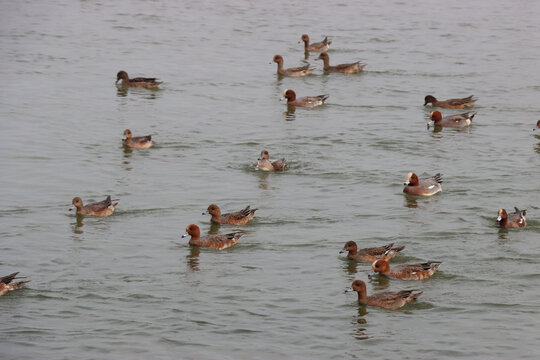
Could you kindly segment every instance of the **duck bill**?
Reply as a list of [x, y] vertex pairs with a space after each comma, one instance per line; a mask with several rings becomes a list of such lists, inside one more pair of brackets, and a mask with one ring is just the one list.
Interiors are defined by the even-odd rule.
[[344, 248], [340, 250], [339, 253], [340, 254], [345, 253], [347, 250]]
[[498, 222], [500, 222], [502, 219], [501, 215], [500, 217], [499, 215], [496, 220]]
[[187, 232], [185, 233], [180, 237], [184, 238], [188, 236], [189, 235]]
[[202, 211], [202, 215], [206, 215], [209, 214], [208, 210], [207, 210], [203, 212]]
[[352, 287], [349, 287], [345, 289], [344, 293], [353, 292], [354, 290], [353, 291]]
[[406, 186], [410, 184], [410, 182], [409, 181], [405, 181], [404, 184]]
[[372, 270], [368, 273], [368, 277], [370, 278], [375, 275], [375, 271], [373, 270]]

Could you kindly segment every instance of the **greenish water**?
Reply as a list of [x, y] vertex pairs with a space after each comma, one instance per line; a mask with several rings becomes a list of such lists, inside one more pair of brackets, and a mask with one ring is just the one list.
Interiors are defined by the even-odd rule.
[[[143, 359], [230, 359], [457, 358], [534, 358], [539, 343], [540, 227], [540, 138], [531, 131], [539, 116], [540, 5], [534, 2], [514, 3], [479, 1], [461, 3], [407, 2], [338, 4], [316, 1], [305, 7], [288, 3], [139, 1], [135, 2], [3, 1], [0, 40], [2, 63], [0, 170], [0, 276], [16, 271], [32, 280], [25, 289], [0, 298], [2, 359]], [[349, 262], [337, 253], [349, 239], [364, 247], [394, 243], [407, 247], [393, 262], [444, 261], [432, 279], [415, 283], [366, 277], [370, 264]], [[212, 202], [229, 212], [250, 205], [259, 209], [237, 246], [221, 251], [191, 249], [181, 237], [187, 224], [197, 223], [203, 232], [232, 232], [233, 226], [210, 227], [209, 217], [200, 215]], [[332, 40], [331, 65], [360, 60], [368, 64], [363, 73], [354, 75], [323, 74], [314, 54], [306, 60], [318, 68], [313, 77], [277, 79], [271, 57], [281, 53], [287, 67], [302, 65], [305, 58], [299, 38], [307, 32], [315, 42], [327, 36]], [[473, 124], [469, 129], [437, 131], [426, 126], [431, 108], [422, 106], [427, 93], [442, 99], [475, 94], [479, 99]], [[398, 311], [358, 307], [356, 296], [342, 292], [356, 278], [367, 282], [368, 292], [417, 288], [424, 292], [419, 301]], [[422, 176], [444, 173], [443, 192], [427, 200], [403, 197], [402, 184], [410, 170]], [[73, 197], [99, 201], [109, 194], [121, 201], [113, 217], [76, 219], [68, 210]], [[289, 111], [280, 98], [287, 87], [302, 95], [331, 94], [326, 106]], [[159, 91], [115, 88], [116, 72], [123, 69], [133, 76], [157, 76], [164, 81]], [[500, 231], [494, 224], [498, 208], [527, 208], [527, 228]], [[255, 172], [250, 166], [265, 147], [273, 158], [286, 157], [291, 169], [282, 174]], [[122, 133], [128, 127], [137, 135], [152, 134], [157, 146], [149, 150], [125, 151], [121, 146]]]

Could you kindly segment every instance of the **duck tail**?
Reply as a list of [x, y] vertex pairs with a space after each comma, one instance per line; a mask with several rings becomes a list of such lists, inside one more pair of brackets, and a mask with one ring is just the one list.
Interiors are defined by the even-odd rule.
[[399, 252], [405, 249], [405, 246], [397, 246], [399, 247], [395, 247], [390, 250], [392, 250], [396, 252]]

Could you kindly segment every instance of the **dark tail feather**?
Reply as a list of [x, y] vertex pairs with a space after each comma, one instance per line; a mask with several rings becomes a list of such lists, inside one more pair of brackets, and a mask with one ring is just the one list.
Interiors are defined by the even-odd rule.
[[9, 284], [16, 276], [19, 272], [15, 272], [15, 273], [10, 274], [1, 278], [0, 279], [0, 283]]
[[401, 250], [405, 249], [405, 246], [399, 246], [391, 249], [394, 251], [397, 252], [403, 251]]
[[434, 180], [438, 183], [442, 183], [443, 182], [442, 178], [442, 174], [440, 173], [438, 173], [433, 176]]

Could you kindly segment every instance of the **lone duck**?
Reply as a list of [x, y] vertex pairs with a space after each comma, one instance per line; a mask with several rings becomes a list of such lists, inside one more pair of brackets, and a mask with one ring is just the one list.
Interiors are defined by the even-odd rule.
[[473, 98], [474, 95], [464, 98], [460, 98], [450, 99], [442, 101], [438, 101], [435, 97], [431, 95], [425, 96], [425, 101], [424, 106], [430, 103], [435, 107], [455, 109], [462, 109], [465, 107], [472, 107], [478, 99]]
[[324, 94], [326, 95], [310, 96], [302, 97], [297, 99], [295, 91], [290, 89], [286, 89], [283, 95], [286, 100], [287, 98], [287, 104], [290, 105], [304, 107], [308, 107], [312, 108], [321, 105], [323, 105], [326, 100], [330, 95]]
[[207, 235], [200, 238], [200, 230], [198, 226], [194, 224], [186, 226], [186, 233], [181, 237], [184, 238], [190, 235], [191, 237], [188, 243], [193, 246], [206, 247], [215, 249], [220, 250], [225, 249], [237, 244], [238, 240], [245, 233], [239, 232], [225, 234]]
[[329, 50], [329, 46], [333, 42], [328, 40], [326, 36], [323, 41], [310, 44], [309, 42], [310, 40], [308, 35], [304, 33], [301, 37], [301, 41], [305, 42], [304, 43], [304, 47], [306, 52], [325, 52]]
[[270, 171], [282, 171], [287, 170], [289, 166], [284, 157], [278, 160], [271, 161], [269, 157], [269, 152], [266, 150], [262, 150], [257, 162], [253, 164], [257, 170]]
[[498, 216], [496, 222], [501, 228], [514, 227], [526, 227], [526, 220], [525, 218], [526, 214], [526, 210], [520, 210], [516, 207], [514, 207], [515, 211], [516, 212], [508, 214], [505, 209], [500, 209], [498, 212]]
[[367, 296], [366, 285], [362, 280], [354, 280], [352, 286], [346, 289], [345, 292], [350, 292], [354, 291], [358, 293], [358, 303], [362, 305], [366, 305], [385, 308], [392, 310], [400, 308], [421, 296], [423, 292], [416, 292], [419, 290], [404, 290], [396, 292], [383, 292]]
[[428, 278], [434, 274], [442, 262], [432, 261], [415, 264], [407, 264], [395, 265], [391, 270], [389, 263], [384, 260], [376, 260], [372, 265], [372, 270], [367, 276], [372, 276], [377, 272], [385, 276], [405, 280], [420, 280]]
[[132, 148], [146, 149], [152, 147], [155, 143], [151, 140], [151, 135], [135, 137], [132, 137], [132, 133], [130, 129], [126, 129], [123, 133], [124, 137], [122, 141], [123, 146], [127, 147]]
[[431, 196], [437, 193], [442, 191], [442, 175], [438, 173], [431, 177], [420, 179], [418, 177], [415, 173], [412, 172], [408, 174], [407, 179], [404, 184], [405, 186], [403, 192], [409, 195], [424, 196]]
[[324, 70], [328, 72], [332, 72], [348, 74], [356, 73], [362, 71], [367, 64], [360, 64], [360, 61], [353, 63], [341, 64], [333, 66], [329, 65], [329, 57], [328, 53], [324, 52], [319, 55], [319, 59], [323, 60], [324, 64]]
[[116, 83], [122, 79], [122, 85], [127, 86], [135, 87], [156, 88], [163, 82], [157, 81], [156, 78], [149, 78], [139, 77], [130, 79], [127, 73], [122, 70], [117, 73], [117, 78]]
[[299, 77], [306, 76], [312, 74], [315, 69], [310, 67], [312, 65], [306, 64], [308, 65], [298, 67], [290, 68], [283, 68], [283, 63], [284, 61], [281, 55], [275, 55], [272, 61], [277, 63], [277, 74], [279, 75], [291, 77]]
[[212, 204], [208, 206], [207, 211], [201, 213], [204, 215], [211, 214], [211, 221], [214, 223], [221, 224], [244, 225], [253, 219], [255, 211], [259, 209], [250, 209], [249, 204], [245, 209], [235, 212], [221, 214], [221, 211], [218, 205]]
[[370, 248], [365, 248], [358, 250], [357, 245], [354, 241], [348, 241], [344, 246], [340, 253], [348, 252], [347, 257], [352, 260], [373, 262], [379, 259], [382, 259], [387, 261], [394, 257], [399, 252], [403, 250], [406, 246], [401, 246], [393, 248], [391, 247], [395, 244], [391, 243], [383, 246]]
[[83, 206], [83, 202], [81, 198], [77, 197], [73, 198], [72, 203], [76, 208], [76, 215], [83, 215], [101, 217], [105, 217], [109, 216], [113, 214], [118, 203], [118, 202], [113, 204], [112, 202], [110, 194], [105, 200], [98, 202], [93, 203]]
[[457, 128], [465, 127], [471, 125], [473, 119], [477, 112], [468, 112], [460, 114], [454, 115], [448, 115], [443, 117], [439, 111], [435, 110], [430, 115], [430, 120], [434, 121], [434, 126], [449, 127], [459, 127]]

